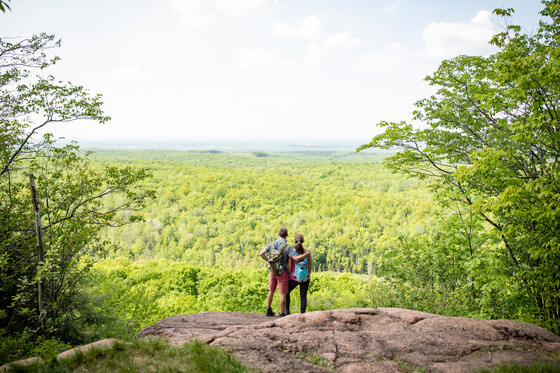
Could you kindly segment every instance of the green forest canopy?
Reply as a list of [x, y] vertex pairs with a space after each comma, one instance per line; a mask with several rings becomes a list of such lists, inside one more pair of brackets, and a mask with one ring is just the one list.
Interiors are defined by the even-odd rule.
[[115, 230], [106, 230], [106, 238], [123, 243], [126, 251], [132, 258], [156, 258], [186, 261], [198, 265], [221, 265], [238, 268], [259, 263], [257, 253], [275, 238], [279, 227], [286, 226], [292, 238], [297, 233], [303, 234], [314, 253], [317, 269], [371, 273], [376, 267], [377, 258], [386, 250], [395, 246], [399, 235], [424, 234], [434, 205], [423, 183], [401, 177], [391, 176], [377, 161], [380, 156], [348, 153], [316, 155], [312, 153], [276, 153], [266, 158], [249, 153], [163, 152], [117, 152], [105, 151], [94, 153], [100, 164], [114, 162], [109, 157], [126, 158], [129, 165], [152, 168], [154, 175], [144, 186], [157, 191], [158, 198], [143, 211], [145, 222]]

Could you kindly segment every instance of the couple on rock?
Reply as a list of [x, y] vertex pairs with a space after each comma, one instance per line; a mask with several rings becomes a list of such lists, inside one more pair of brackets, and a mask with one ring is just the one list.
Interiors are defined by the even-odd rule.
[[294, 239], [294, 248], [287, 243], [288, 232], [286, 228], [282, 226], [278, 233], [279, 238], [275, 241], [267, 245], [259, 254], [261, 258], [270, 264], [271, 269], [269, 280], [269, 290], [267, 298], [267, 310], [265, 314], [268, 316], [274, 316], [271, 306], [274, 294], [278, 286], [280, 294], [280, 311], [277, 316], [282, 317], [290, 314], [290, 293], [295, 287], [300, 286], [300, 312], [305, 313], [307, 302], [307, 294], [310, 281], [310, 276], [312, 269], [312, 260], [310, 251], [303, 248], [304, 237], [300, 234], [296, 235]]

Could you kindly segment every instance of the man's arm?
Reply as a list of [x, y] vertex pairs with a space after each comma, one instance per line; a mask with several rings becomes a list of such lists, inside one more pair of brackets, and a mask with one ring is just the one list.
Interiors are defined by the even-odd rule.
[[268, 251], [268, 246], [266, 247], [261, 251], [259, 255], [260, 255], [260, 256], [264, 261], [268, 262], [268, 256], [267, 258], [266, 254]]
[[293, 256], [291, 257], [295, 262], [299, 261], [309, 256], [310, 256], [310, 251], [306, 249], [302, 255], [297, 256]]
[[309, 270], [309, 274], [311, 274], [312, 270], [312, 258], [311, 253], [309, 253], [308, 262], [309, 262], [308, 264]]

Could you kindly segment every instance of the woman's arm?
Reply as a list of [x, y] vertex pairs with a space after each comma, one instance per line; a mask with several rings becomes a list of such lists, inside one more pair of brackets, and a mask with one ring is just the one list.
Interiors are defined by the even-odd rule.
[[310, 251], [309, 253], [308, 261], [309, 263], [308, 262], [309, 268], [309, 274], [311, 274], [312, 270], [312, 257]]
[[289, 269], [289, 273], [292, 273], [293, 263], [293, 259], [291, 258], [289, 258], [288, 269]]

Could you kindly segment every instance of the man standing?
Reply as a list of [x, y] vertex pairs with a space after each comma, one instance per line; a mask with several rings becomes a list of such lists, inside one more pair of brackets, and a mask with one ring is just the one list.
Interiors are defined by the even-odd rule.
[[281, 227], [278, 233], [279, 238], [275, 241], [267, 245], [259, 254], [262, 259], [269, 262], [269, 258], [265, 254], [271, 252], [273, 248], [279, 249], [283, 248], [280, 255], [280, 261], [284, 264], [284, 268], [279, 274], [275, 274], [271, 271], [269, 279], [269, 290], [267, 298], [267, 310], [265, 314], [268, 316], [273, 316], [276, 314], [272, 311], [271, 306], [276, 288], [279, 287], [280, 297], [280, 311], [278, 315], [280, 317], [286, 316], [285, 307], [286, 294], [288, 294], [289, 288], [288, 258], [291, 258], [295, 261], [299, 261], [309, 256], [309, 251], [307, 250], [301, 255], [298, 256], [295, 250], [292, 246], [288, 245], [286, 239], [288, 235], [288, 231], [285, 227]]

